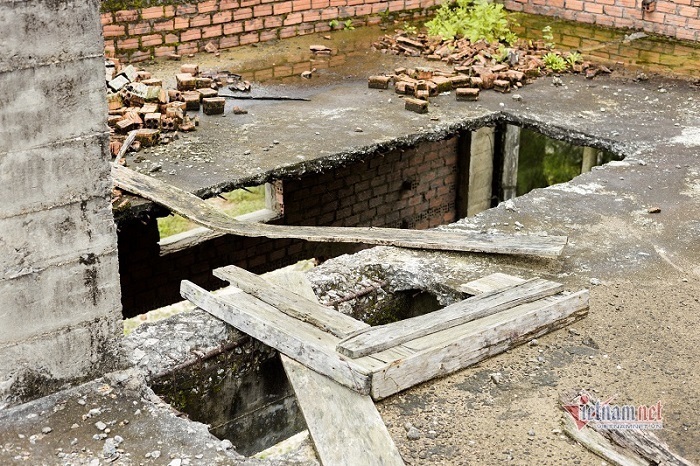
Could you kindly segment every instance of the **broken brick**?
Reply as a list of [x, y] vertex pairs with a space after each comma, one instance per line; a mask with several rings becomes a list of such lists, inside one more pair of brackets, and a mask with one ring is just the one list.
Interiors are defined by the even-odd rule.
[[115, 110], [120, 108], [123, 107], [123, 102], [122, 98], [120, 94], [108, 94], [107, 97], [108, 106], [108, 110]]
[[405, 109], [411, 111], [422, 114], [428, 112], [428, 102], [424, 100], [417, 99], [411, 98], [404, 98], [405, 105]]
[[422, 80], [428, 80], [432, 79], [433, 75], [433, 70], [429, 68], [422, 67], [418, 67], [415, 71], [416, 71], [416, 75], [417, 79]]
[[138, 113], [143, 114], [155, 113], [158, 109], [158, 105], [154, 103], [147, 103], [142, 106], [138, 111]]
[[158, 112], [148, 113], [144, 116], [144, 126], [147, 128], [156, 129], [160, 129], [161, 123], [162, 114]]
[[414, 96], [418, 99], [422, 100], [427, 101], [429, 100], [430, 92], [426, 89], [416, 89], [414, 93]]
[[151, 78], [150, 79], [146, 79], [141, 81], [141, 83], [145, 84], [146, 86], [153, 87], [162, 87], [163, 83], [161, 79]]
[[198, 111], [200, 107], [200, 103], [201, 95], [198, 91], [188, 91], [183, 93], [183, 98], [186, 106], [184, 110]]
[[225, 105], [225, 98], [221, 97], [215, 97], [211, 98], [206, 98], [202, 100], [203, 110], [204, 114], [209, 115], [223, 114]]
[[213, 83], [213, 79], [212, 78], [200, 77], [196, 77], [196, 83], [195, 81], [196, 89], [205, 88], [209, 88], [211, 87]]
[[497, 91], [502, 93], [506, 93], [510, 92], [510, 82], [506, 80], [495, 80], [493, 84], [493, 88]]
[[135, 82], [136, 80], [138, 71], [137, 70], [133, 65], [130, 65], [122, 69], [118, 75], [118, 76], [122, 76], [126, 78], [130, 82]]
[[470, 87], [471, 85], [471, 78], [467, 76], [461, 75], [460, 75], [448, 78], [451, 82], [451, 86], [455, 89], [465, 87]]
[[108, 87], [115, 92], [117, 92], [121, 90], [125, 85], [129, 84], [129, 80], [126, 77], [119, 75], [107, 83]]
[[149, 147], [158, 144], [159, 140], [160, 131], [157, 129], [144, 128], [137, 130], [136, 135], [136, 140], [140, 142], [143, 147]]
[[386, 76], [370, 76], [368, 80], [368, 87], [375, 89], [388, 89], [391, 78]]
[[196, 78], [192, 74], [188, 73], [180, 73], [176, 75], [177, 89], [178, 91], [194, 90], [196, 87]]
[[199, 74], [199, 65], [197, 64], [182, 64], [180, 68], [180, 73], [185, 74], [189, 74], [193, 76], [195, 76]]
[[441, 76], [433, 76], [432, 81], [436, 86], [436, 93], [448, 92], [452, 90], [452, 81], [448, 78]]
[[478, 88], [458, 88], [456, 91], [456, 100], [461, 101], [477, 101], [479, 97], [479, 92], [480, 92]]
[[209, 87], [207, 88], [199, 88], [195, 91], [200, 94], [200, 100], [204, 98], [218, 97], [218, 91]]

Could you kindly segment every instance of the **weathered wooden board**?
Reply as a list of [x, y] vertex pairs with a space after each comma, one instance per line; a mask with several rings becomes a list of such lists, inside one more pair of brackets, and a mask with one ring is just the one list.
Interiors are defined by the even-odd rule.
[[345, 242], [395, 246], [421, 249], [528, 255], [555, 257], [560, 255], [567, 241], [567, 236], [537, 236], [484, 233], [467, 231], [411, 230], [388, 228], [338, 227], [319, 227], [276, 225], [237, 221], [196, 196], [149, 176], [112, 164], [112, 174], [115, 185], [119, 188], [158, 203], [202, 226], [225, 233], [248, 237], [293, 238], [317, 242]]
[[511, 275], [500, 273], [494, 273], [487, 276], [463, 284], [459, 287], [459, 291], [473, 295], [496, 291], [505, 288], [525, 282], [526, 280]]
[[301, 322], [281, 312], [269, 305], [246, 293], [240, 293], [224, 296], [216, 296], [188, 281], [182, 281], [181, 286], [181, 295], [199, 307], [236, 328], [310, 368], [362, 394], [369, 394], [369, 372], [364, 368], [345, 358], [334, 350], [339, 339], [307, 323]]
[[[350, 466], [402, 466], [404, 463], [371, 398], [351, 390], [281, 354], [283, 366], [296, 395], [321, 463], [325, 466], [345, 465]], [[318, 302], [309, 282], [302, 272], [285, 272], [268, 276], [268, 280], [273, 282], [281, 289], [292, 291], [311, 302]]]
[[[584, 290], [570, 295], [548, 297], [531, 303], [523, 304], [511, 309], [404, 343], [405, 347], [412, 349], [415, 353], [390, 363], [381, 368], [374, 367], [374, 362], [382, 353], [373, 354], [372, 365], [371, 395], [375, 400], [381, 399], [433, 378], [443, 376], [474, 364], [482, 360], [552, 331], [566, 326], [586, 316], [588, 311], [588, 291]], [[355, 359], [358, 364], [363, 364], [368, 358]]]
[[360, 394], [335, 382], [324, 375], [319, 374], [282, 355], [285, 371], [294, 389], [320, 460], [324, 466], [376, 466], [403, 465], [404, 463], [379, 414], [371, 397]]
[[371, 327], [369, 325], [328, 307], [321, 305], [315, 300], [309, 300], [293, 291], [274, 284], [257, 275], [235, 266], [229, 266], [213, 270], [215, 276], [230, 283], [234, 286], [255, 297], [273, 306], [284, 313], [301, 321], [306, 322], [322, 330], [330, 333], [342, 339], [356, 331]]
[[553, 295], [563, 290], [563, 286], [558, 283], [540, 279], [533, 279], [507, 288], [474, 296], [431, 313], [384, 325], [372, 327], [358, 332], [340, 342], [336, 351], [352, 358], [357, 358], [369, 355], [423, 336], [497, 313], [524, 303], [532, 302], [544, 297]]
[[566, 413], [563, 423], [564, 431], [567, 435], [592, 452], [617, 466], [649, 466], [649, 462], [630, 452], [627, 452], [622, 448], [614, 444], [597, 432], [592, 429], [586, 428], [579, 430], [570, 416]]

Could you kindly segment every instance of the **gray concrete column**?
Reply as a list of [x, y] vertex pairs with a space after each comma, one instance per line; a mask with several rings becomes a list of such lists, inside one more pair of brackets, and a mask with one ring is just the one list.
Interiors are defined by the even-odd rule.
[[0, 243], [0, 409], [50, 393], [63, 385], [95, 377], [120, 365], [121, 311], [115, 228], [110, 203], [111, 179], [109, 170], [103, 51], [98, 0], [0, 0], [0, 30], [4, 33], [0, 50]]

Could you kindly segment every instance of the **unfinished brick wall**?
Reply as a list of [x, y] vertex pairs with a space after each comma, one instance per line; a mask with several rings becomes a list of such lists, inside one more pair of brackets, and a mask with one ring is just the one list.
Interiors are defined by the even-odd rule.
[[619, 28], [637, 29], [685, 40], [700, 41], [700, 0], [658, 0], [653, 4], [653, 11], [643, 11], [642, 6], [642, 0], [503, 0], [502, 2], [508, 10], [556, 17], [586, 23]]
[[629, 34], [629, 30], [618, 30], [611, 28], [592, 28], [587, 25], [569, 21], [553, 23], [549, 17], [541, 17], [534, 21], [530, 20], [526, 23], [512, 28], [520, 37], [536, 37], [541, 34], [542, 29], [548, 25], [552, 25], [552, 34], [554, 43], [561, 44], [563, 49], [581, 50], [587, 55], [592, 56], [605, 63], [612, 64], [622, 61], [631, 65], [642, 65], [658, 72], [679, 74], [687, 76], [700, 76], [700, 70], [696, 65], [700, 55], [696, 45], [687, 41], [665, 40], [625, 41], [625, 36]]
[[[457, 152], [458, 140], [456, 136], [445, 140], [424, 143], [417, 147], [377, 154], [366, 160], [318, 174], [311, 173], [300, 178], [281, 181], [284, 195], [284, 217], [278, 222], [292, 225], [371, 226], [424, 229], [455, 221], [457, 217], [455, 205], [458, 185]], [[210, 274], [213, 268], [233, 264], [260, 273], [314, 257], [322, 259], [358, 250], [361, 246], [350, 244], [310, 243], [301, 241], [223, 236], [177, 252], [160, 255], [156, 219], [145, 220], [134, 219], [119, 223], [119, 258], [124, 314], [129, 317], [179, 300], [179, 284], [184, 278], [211, 289], [224, 285]]]
[[[173, 54], [188, 54], [203, 50], [204, 46], [211, 42], [221, 49], [331, 30], [330, 20], [342, 21], [351, 20], [354, 25], [378, 24], [384, 12], [406, 12], [401, 16], [407, 19], [426, 16], [425, 9], [435, 6], [437, 0], [204, 0], [191, 2], [171, 1], [164, 5], [118, 10], [113, 9], [110, 2], [103, 1], [102, 21], [106, 54], [134, 62]], [[144, 3], [126, 1], [125, 5]], [[336, 28], [344, 28], [343, 23]]]

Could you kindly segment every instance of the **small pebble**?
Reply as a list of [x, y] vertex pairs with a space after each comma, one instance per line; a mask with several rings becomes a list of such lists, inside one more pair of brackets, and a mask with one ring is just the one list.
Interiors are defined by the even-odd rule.
[[416, 440], [420, 439], [421, 435], [420, 431], [416, 428], [415, 427], [411, 427], [408, 431], [406, 435], [409, 440]]
[[94, 424], [95, 426], [98, 430], [103, 431], [107, 428], [107, 426], [104, 422], [100, 421], [99, 421]]
[[51, 432], [52, 432], [52, 428], [47, 426], [48, 427], [43, 427], [41, 431], [43, 434], [47, 434]]

